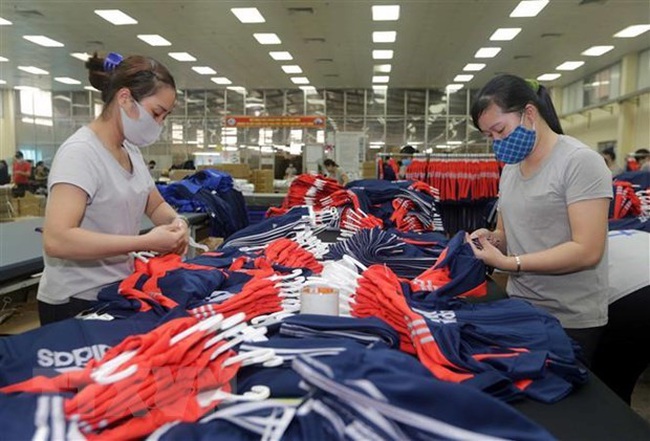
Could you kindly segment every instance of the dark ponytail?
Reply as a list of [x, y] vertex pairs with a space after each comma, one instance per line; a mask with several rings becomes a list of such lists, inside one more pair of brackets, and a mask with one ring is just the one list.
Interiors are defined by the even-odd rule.
[[480, 130], [478, 120], [485, 110], [494, 102], [503, 112], [523, 112], [526, 105], [531, 104], [535, 106], [542, 117], [553, 131], [558, 134], [564, 133], [547, 89], [536, 81], [528, 81], [514, 75], [504, 74], [494, 78], [485, 85], [477, 94], [471, 108], [471, 115], [474, 125]]
[[144, 98], [155, 94], [163, 87], [170, 87], [176, 89], [175, 81], [167, 68], [152, 58], [143, 56], [130, 56], [124, 59], [114, 67], [96, 53], [85, 63], [89, 73], [89, 80], [92, 86], [101, 91], [102, 98], [107, 108], [112, 102], [117, 92], [124, 87], [128, 88], [136, 101], [140, 101]]

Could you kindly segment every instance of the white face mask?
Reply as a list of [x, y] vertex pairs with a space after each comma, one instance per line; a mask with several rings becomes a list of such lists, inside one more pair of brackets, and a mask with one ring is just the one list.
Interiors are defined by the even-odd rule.
[[153, 117], [149, 113], [141, 104], [134, 100], [140, 116], [136, 119], [130, 118], [120, 106], [122, 125], [126, 140], [139, 147], [145, 147], [150, 145], [157, 141], [162, 131], [163, 126], [157, 123]]

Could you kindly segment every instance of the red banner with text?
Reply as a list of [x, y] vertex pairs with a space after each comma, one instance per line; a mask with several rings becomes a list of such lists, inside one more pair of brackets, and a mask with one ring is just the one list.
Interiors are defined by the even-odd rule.
[[224, 123], [225, 127], [249, 128], [277, 127], [298, 128], [317, 128], [321, 129], [325, 128], [326, 121], [326, 117], [317, 115], [309, 116], [238, 116], [234, 115], [224, 117]]

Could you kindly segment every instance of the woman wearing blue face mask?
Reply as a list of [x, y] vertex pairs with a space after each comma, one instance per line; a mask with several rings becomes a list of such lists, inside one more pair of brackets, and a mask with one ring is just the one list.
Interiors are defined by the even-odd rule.
[[508, 296], [523, 298], [548, 311], [560, 320], [567, 333], [582, 345], [584, 362], [589, 363], [607, 319], [607, 302], [608, 282], [606, 248], [608, 208], [612, 195], [611, 174], [599, 154], [574, 138], [564, 135], [545, 87], [511, 75], [501, 75], [489, 82], [478, 94], [471, 110], [474, 125], [491, 139], [497, 159], [506, 163], [501, 177], [498, 224], [494, 232], [483, 229], [472, 232], [470, 243], [476, 255], [488, 265], [511, 273], [507, 287]]
[[[90, 306], [103, 286], [122, 279], [132, 272], [132, 261], [127, 253], [134, 251], [150, 250], [162, 253], [184, 253], [188, 239], [188, 225], [163, 199], [154, 184], [140, 150], [156, 141], [161, 133], [163, 121], [174, 107], [176, 96], [175, 82], [167, 69], [149, 57], [132, 56], [122, 60], [118, 54], [111, 54], [105, 61], [95, 55], [87, 64], [91, 84], [101, 91], [105, 105], [100, 116], [74, 133], [57, 150], [48, 179], [48, 196], [43, 235], [45, 269], [38, 289], [39, 315], [43, 324], [73, 316]], [[148, 234], [138, 235], [142, 217], [146, 214], [156, 226]]]

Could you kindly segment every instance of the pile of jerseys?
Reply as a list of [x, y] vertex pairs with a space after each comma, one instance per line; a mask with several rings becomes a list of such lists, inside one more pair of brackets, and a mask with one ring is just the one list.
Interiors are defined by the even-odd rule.
[[206, 169], [186, 177], [182, 180], [165, 185], [159, 185], [158, 189], [163, 197], [176, 211], [186, 213], [199, 212], [208, 213], [210, 224], [210, 235], [216, 237], [227, 237], [248, 225], [248, 218], [245, 201], [241, 193], [233, 188], [233, 181], [231, 176], [224, 172], [212, 169]]
[[[271, 350], [238, 353], [232, 348], [247, 340], [254, 340], [266, 334], [266, 328], [253, 328], [244, 323], [241, 315], [228, 319], [218, 316], [202, 321], [191, 318], [178, 318], [167, 322], [147, 333], [129, 336], [117, 345], [107, 350], [100, 359], [90, 359], [82, 369], [62, 373], [52, 377], [38, 376], [1, 388], [3, 436], [16, 439], [24, 439], [26, 435], [35, 439], [47, 439], [51, 433], [53, 439], [137, 439], [148, 435], [165, 423], [176, 421], [195, 422], [223, 401], [232, 398], [231, 383], [242, 366], [257, 363], [272, 363], [275, 355]], [[16, 422], [23, 422], [25, 415], [34, 414], [34, 426], [24, 425], [18, 429]], [[25, 413], [13, 421], [7, 417], [9, 409], [18, 409]], [[264, 388], [260, 398], [268, 397], [268, 389]]]
[[333, 358], [316, 358], [304, 353], [293, 360], [292, 367], [310, 393], [296, 406], [277, 401], [270, 401], [235, 404], [211, 414], [195, 424], [179, 422], [162, 427], [151, 436], [149, 440], [207, 440], [216, 439], [243, 440], [258, 439], [281, 440], [350, 440], [460, 439], [464, 440], [487, 439], [552, 440], [551, 434], [509, 406], [468, 387], [436, 381], [415, 359], [399, 352], [387, 349], [353, 351], [346, 349]]
[[317, 209], [321, 208], [320, 200], [330, 194], [343, 189], [336, 180], [319, 175], [302, 174], [293, 179], [279, 211], [271, 209], [268, 215], [281, 214], [288, 209], [295, 206], [304, 205], [312, 206]]
[[[363, 229], [324, 252], [324, 245], [304, 230], [289, 228], [281, 234], [255, 226], [245, 234], [236, 234], [221, 248], [185, 261], [173, 255], [138, 261], [133, 275], [101, 292], [98, 308], [87, 320], [71, 319], [0, 341], [0, 423], [7, 439], [85, 437], [96, 439], [139, 438], [153, 432], [152, 439], [201, 439], [217, 433], [230, 440], [261, 435], [278, 439], [339, 439], [471, 438], [485, 436], [521, 439], [548, 439], [547, 433], [501, 402], [526, 397], [548, 403], [559, 400], [586, 379], [586, 371], [576, 363], [573, 345], [556, 319], [520, 299], [471, 304], [462, 299], [486, 296], [485, 266], [476, 259], [462, 232], [446, 242], [440, 234]], [[315, 283], [339, 290], [341, 317], [299, 314], [302, 289]], [[293, 397], [302, 400], [296, 408], [267, 401], [232, 405], [208, 414], [224, 400], [261, 400], [267, 397]], [[296, 206], [284, 216], [267, 219], [277, 230], [300, 221], [310, 209]], [[369, 186], [368, 199], [382, 197], [382, 187]]]
[[293, 206], [307, 205], [318, 211], [336, 208], [339, 213], [337, 220], [332, 226], [337, 228], [354, 230], [374, 227], [395, 228], [401, 231], [443, 231], [443, 223], [436, 206], [438, 191], [434, 188], [421, 182], [411, 181], [357, 180], [349, 184], [345, 189], [318, 176], [300, 175], [293, 183], [281, 207], [268, 209], [267, 215], [270, 217], [283, 215]]
[[434, 265], [448, 242], [445, 236], [439, 233], [432, 232], [419, 234], [405, 233], [395, 229], [385, 230], [378, 228], [371, 229], [361, 229], [343, 241], [330, 245], [328, 253], [323, 257], [328, 260], [340, 260], [345, 256], [352, 257], [365, 266], [376, 264], [384, 264], [401, 277], [411, 279], [416, 277]]
[[[385, 321], [399, 333], [401, 351], [416, 355], [422, 364], [438, 379], [472, 386], [493, 396], [509, 401], [524, 395], [543, 402], [551, 403], [562, 399], [572, 391], [574, 386], [586, 382], [588, 372], [578, 365], [572, 343], [556, 319], [524, 301], [512, 299], [474, 304], [464, 302], [455, 297], [450, 298], [417, 292], [422, 283], [401, 280], [385, 266], [373, 265], [362, 273], [342, 297], [341, 309], [356, 317], [376, 317]], [[479, 286], [463, 288], [468, 296], [482, 296], [486, 291]], [[439, 278], [430, 275], [432, 280]]]
[[610, 204], [609, 215], [609, 230], [634, 229], [650, 232], [650, 172], [644, 171], [636, 171], [620, 174], [614, 179], [613, 186], [614, 198]]

